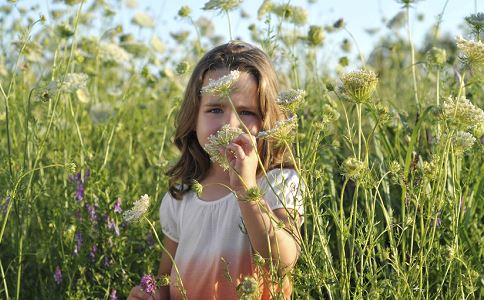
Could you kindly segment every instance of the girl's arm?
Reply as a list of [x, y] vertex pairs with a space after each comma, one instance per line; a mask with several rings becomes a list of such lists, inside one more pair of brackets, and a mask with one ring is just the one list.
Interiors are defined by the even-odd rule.
[[[258, 202], [240, 202], [239, 205], [244, 222], [247, 231], [254, 250], [265, 258], [271, 257], [272, 261], [276, 266], [279, 273], [283, 275], [290, 271], [295, 264], [298, 258], [300, 249], [294, 236], [299, 234], [298, 227], [295, 223], [292, 217], [294, 215], [292, 210], [281, 208], [271, 211], [263, 199]], [[284, 227], [276, 224], [277, 220], [283, 221]], [[261, 204], [265, 206], [262, 209]]]
[[[299, 221], [290, 216], [295, 215], [290, 211], [282, 208], [271, 211], [264, 199], [260, 199], [256, 202], [250, 201], [239, 201], [239, 204], [244, 223], [254, 250], [265, 258], [271, 258], [273, 263], [277, 266], [279, 273], [284, 274], [291, 270], [296, 262], [299, 255], [299, 248], [295, 237], [299, 236], [298, 229]], [[258, 160], [256, 151], [252, 146], [255, 141], [251, 141], [252, 137], [244, 133], [232, 141], [227, 147], [227, 155], [230, 162], [231, 168], [229, 172], [230, 178], [230, 185], [237, 193], [238, 199], [246, 199], [246, 190], [257, 187], [256, 173], [258, 165]], [[284, 229], [277, 225], [281, 220], [284, 224]]]
[[[163, 239], [163, 244], [166, 249], [169, 253], [163, 252], [162, 254], [158, 271], [158, 277], [165, 276], [170, 276], [172, 267], [172, 261], [169, 256], [168, 253], [174, 258], [176, 253], [178, 243], [165, 236]], [[131, 289], [128, 300], [170, 300], [169, 286], [162, 286], [156, 291], [154, 295], [148, 294], [141, 290], [140, 286], [137, 286]]]

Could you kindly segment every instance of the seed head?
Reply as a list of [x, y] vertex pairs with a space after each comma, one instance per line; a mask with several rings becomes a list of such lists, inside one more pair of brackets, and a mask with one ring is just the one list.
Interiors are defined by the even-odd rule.
[[322, 27], [320, 26], [311, 25], [308, 32], [307, 39], [308, 41], [311, 46], [321, 46], [324, 40], [324, 32]]
[[226, 124], [215, 134], [208, 136], [208, 144], [204, 145], [204, 149], [209, 155], [212, 161], [217, 163], [225, 170], [229, 170], [229, 163], [226, 156], [220, 153], [220, 149], [225, 147], [230, 144], [232, 140], [239, 136], [243, 131], [239, 128], [233, 128]]
[[242, 281], [237, 287], [237, 291], [239, 292], [240, 298], [238, 299], [254, 299], [254, 297], [258, 295], [258, 283], [256, 279], [254, 277], [250, 276], [246, 276]]
[[150, 204], [150, 200], [149, 196], [146, 194], [142, 196], [141, 195], [140, 199], [135, 202], [132, 209], [124, 212], [123, 217], [126, 222], [134, 222], [139, 220], [142, 216], [146, 214], [149, 208]]
[[428, 65], [434, 67], [438, 68], [442, 68], [446, 62], [447, 58], [445, 50], [437, 47], [433, 47], [427, 52], [426, 57], [426, 61]]
[[183, 6], [179, 9], [178, 14], [178, 16], [183, 17], [181, 18], [186, 17], [188, 17], [189, 16], [191, 12], [191, 8], [188, 6]]
[[186, 73], [189, 69], [190, 68], [190, 64], [186, 61], [183, 61], [177, 64], [176, 69], [177, 74], [181, 75]]
[[480, 32], [484, 27], [484, 13], [480, 12], [479, 13], [473, 14], [467, 17], [465, 17], [465, 20], [467, 23], [472, 29], [474, 33], [478, 36]]
[[223, 97], [229, 96], [232, 89], [233, 84], [237, 81], [240, 76], [240, 72], [237, 70], [232, 70], [229, 74], [222, 77], [216, 80], [209, 80], [208, 84], [201, 88], [201, 94], [217, 95]]
[[87, 74], [83, 73], [69, 73], [65, 76], [64, 80], [61, 85], [61, 90], [68, 93], [72, 93], [80, 89], [86, 89], [88, 80], [89, 78]]
[[368, 103], [377, 86], [378, 79], [375, 73], [369, 70], [361, 69], [362, 70], [355, 71], [348, 73], [344, 74], [341, 79], [343, 84], [342, 91], [353, 101], [357, 103]]
[[287, 144], [291, 144], [295, 136], [294, 131], [297, 126], [297, 116], [295, 115], [288, 119], [276, 122], [275, 127], [271, 129], [264, 131], [259, 132], [256, 137], [259, 138], [274, 142], [275, 146], [279, 146]]

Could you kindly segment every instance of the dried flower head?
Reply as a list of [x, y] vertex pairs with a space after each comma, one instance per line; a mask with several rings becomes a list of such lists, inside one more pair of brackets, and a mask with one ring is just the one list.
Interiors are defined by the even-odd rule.
[[324, 32], [322, 27], [321, 26], [311, 25], [308, 32], [307, 37], [307, 39], [310, 45], [313, 46], [321, 46], [324, 40]]
[[238, 7], [242, 2], [242, 0], [211, 0], [207, 2], [206, 2], [203, 8], [201, 9], [206, 10], [219, 10], [220, 12], [233, 10], [234, 9]]
[[190, 64], [186, 61], [181, 61], [183, 62], [178, 63], [175, 70], [178, 75], [182, 75], [186, 73], [189, 69], [190, 68]]
[[460, 155], [464, 153], [467, 150], [471, 148], [476, 141], [476, 138], [471, 134], [467, 132], [462, 131], [458, 131], [452, 136], [451, 141], [454, 150], [456, 154]]
[[150, 200], [149, 196], [146, 194], [142, 196], [141, 195], [140, 199], [135, 202], [132, 209], [124, 212], [123, 217], [126, 222], [132, 222], [137, 221], [143, 216], [146, 214], [149, 208], [150, 204]]
[[154, 277], [152, 275], [146, 274], [141, 279], [140, 284], [140, 288], [145, 292], [149, 294], [153, 294], [155, 291], [157, 287], [156, 286], [156, 281]]
[[243, 131], [239, 128], [234, 128], [227, 124], [226, 124], [215, 134], [210, 135], [208, 138], [208, 144], [204, 145], [204, 149], [209, 155], [212, 161], [217, 163], [225, 170], [229, 170], [229, 164], [228, 160], [226, 156], [220, 153], [220, 149], [225, 147], [230, 144], [232, 140], [239, 136]]
[[237, 81], [240, 76], [240, 72], [237, 70], [231, 70], [230, 73], [215, 80], [210, 79], [207, 85], [203, 86], [201, 89], [201, 94], [218, 95], [224, 97], [229, 96], [232, 89], [233, 84]]
[[291, 144], [295, 136], [294, 131], [297, 126], [297, 116], [295, 115], [288, 119], [276, 122], [275, 127], [271, 129], [264, 131], [259, 132], [256, 137], [259, 138], [268, 140], [274, 142], [274, 144], [278, 146], [280, 145]]
[[246, 276], [237, 287], [237, 292], [238, 290], [240, 299], [254, 299], [258, 294], [258, 289], [259, 285], [257, 281], [254, 277], [250, 276]]
[[436, 47], [432, 47], [427, 53], [426, 55], [426, 59], [427, 65], [432, 66], [430, 67], [442, 68], [446, 62], [447, 58], [446, 52], [445, 49], [440, 48]]
[[342, 91], [353, 101], [357, 103], [368, 103], [370, 99], [376, 88], [378, 81], [376, 74], [370, 70], [363, 69], [355, 71], [344, 74], [341, 78], [343, 84]]
[[444, 119], [449, 121], [450, 125], [457, 127], [458, 129], [465, 130], [480, 124], [484, 122], [484, 111], [480, 108], [475, 106], [467, 99], [463, 96], [460, 97], [460, 99], [449, 96], [444, 102], [441, 107], [442, 111], [442, 116]]
[[371, 173], [366, 163], [365, 163], [354, 157], [347, 158], [342, 164], [341, 169], [342, 175], [366, 187], [371, 187], [374, 181]]
[[281, 92], [278, 97], [276, 101], [277, 103], [292, 112], [296, 112], [294, 111], [299, 107], [300, 103], [304, 100], [306, 93], [304, 90], [299, 89], [295, 90], [293, 89], [289, 89], [289, 90]]
[[470, 67], [479, 68], [484, 66], [484, 44], [480, 41], [467, 40], [462, 37], [458, 35], [456, 43], [458, 48], [461, 52], [460, 58], [464, 64]]

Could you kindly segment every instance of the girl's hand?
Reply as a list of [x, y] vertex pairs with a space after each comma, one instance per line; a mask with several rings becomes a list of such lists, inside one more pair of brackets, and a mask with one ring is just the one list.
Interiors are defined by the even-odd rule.
[[230, 181], [231, 187], [236, 191], [246, 190], [257, 185], [256, 178], [256, 174], [258, 165], [257, 150], [252, 146], [257, 144], [255, 137], [246, 133], [242, 133], [229, 144], [224, 151], [227, 156], [229, 163], [231, 167], [229, 171]]
[[127, 299], [130, 300], [161, 300], [161, 296], [159, 291], [157, 288], [153, 294], [149, 294], [143, 291], [139, 285], [137, 286], [132, 288]]

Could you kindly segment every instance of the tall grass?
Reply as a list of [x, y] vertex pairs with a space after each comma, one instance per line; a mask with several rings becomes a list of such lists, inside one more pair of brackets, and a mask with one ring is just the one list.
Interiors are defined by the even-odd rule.
[[[297, 88], [306, 90], [305, 101], [297, 109], [299, 123], [292, 150], [294, 159], [304, 183], [304, 221], [301, 231], [301, 256], [292, 274], [295, 299], [401, 298], [422, 299], [476, 299], [482, 294], [483, 173], [483, 45], [479, 45], [482, 13], [468, 17], [464, 41], [457, 48], [455, 38], [437, 37], [416, 49], [410, 35], [403, 39], [397, 27], [380, 41], [366, 61], [360, 53], [361, 71], [344, 67], [351, 54], [343, 53], [336, 72], [325, 69], [320, 55], [325, 49], [324, 36], [346, 29], [342, 22], [324, 26], [318, 23], [308, 32], [303, 8], [294, 6], [265, 3], [259, 12], [263, 27], [251, 26], [254, 43], [261, 45], [272, 58], [284, 89]], [[202, 53], [220, 41], [205, 20], [193, 20], [186, 9], [178, 14], [198, 35], [193, 38], [183, 32], [171, 34], [176, 44], [164, 51], [146, 16], [134, 20], [140, 30], [155, 37], [151, 42], [141, 41], [116, 24], [113, 17], [117, 7], [95, 2], [67, 1], [53, 8], [49, 15], [35, 20], [13, 2], [3, 4], [1, 12], [6, 21], [0, 27], [2, 50], [0, 54], [0, 251], [0, 298], [31, 299], [67, 298], [71, 299], [124, 297], [144, 273], [156, 273], [161, 248], [147, 223], [125, 223], [121, 213], [143, 194], [148, 194], [154, 199], [149, 217], [160, 234], [157, 209], [167, 186], [166, 170], [177, 158], [178, 153], [172, 144], [173, 123], [190, 70]], [[373, 89], [363, 75], [370, 71], [377, 75], [377, 82]], [[367, 90], [369, 97], [360, 98], [354, 93], [354, 83]], [[235, 8], [221, 8], [229, 19]], [[408, 7], [403, 10], [409, 22]]]

